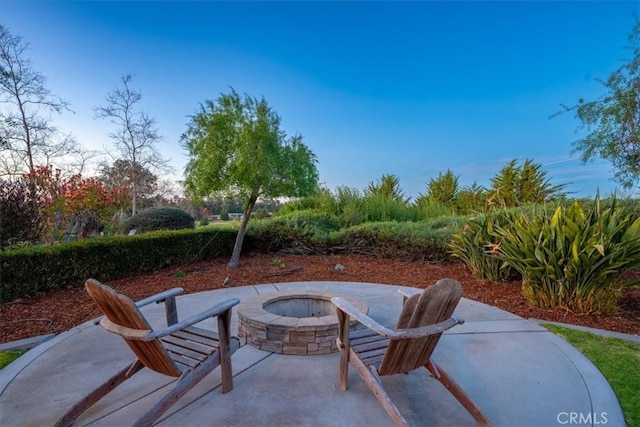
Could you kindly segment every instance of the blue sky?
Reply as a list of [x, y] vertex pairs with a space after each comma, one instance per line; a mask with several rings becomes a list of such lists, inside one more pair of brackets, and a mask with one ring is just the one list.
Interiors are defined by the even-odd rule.
[[563, 184], [578, 196], [593, 196], [598, 188], [605, 195], [615, 190], [610, 166], [602, 160], [582, 165], [572, 150], [578, 123], [570, 113], [550, 120], [562, 103], [573, 104], [580, 98], [593, 99], [605, 93], [595, 78], [605, 78], [629, 56], [624, 49], [640, 2], [507, 1], [495, 2], [152, 2], [92, 2], [2, 0], [0, 22], [31, 44], [30, 56], [36, 69], [46, 76], [49, 88], [70, 102], [75, 113], [52, 118], [61, 130], [72, 133], [85, 147], [99, 149], [109, 145], [109, 123], [93, 119], [94, 111], [123, 74], [134, 73], [133, 86], [143, 92], [142, 108], [154, 118], [164, 139], [157, 147], [170, 160], [180, 180], [187, 157], [179, 142], [189, 118], [203, 101], [216, 98], [230, 87], [257, 97], [263, 96], [282, 117], [282, 126], [289, 135], [299, 133], [318, 158], [319, 180], [332, 190], [341, 185], [362, 189], [385, 174], [396, 174], [406, 194], [415, 198], [425, 191], [428, 180], [449, 169], [460, 176], [460, 185], [490, 185], [490, 180], [509, 159], [531, 159], [542, 164], [554, 184]]

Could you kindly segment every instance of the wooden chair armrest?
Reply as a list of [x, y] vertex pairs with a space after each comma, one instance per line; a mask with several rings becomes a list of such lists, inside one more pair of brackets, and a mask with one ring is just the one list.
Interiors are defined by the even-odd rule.
[[405, 300], [417, 294], [421, 293], [422, 289], [410, 288], [408, 289], [398, 289], [398, 292], [403, 296]]
[[339, 297], [335, 297], [330, 300], [336, 307], [344, 312], [357, 321], [378, 334], [392, 339], [413, 338], [419, 338], [443, 332], [459, 324], [463, 324], [464, 320], [454, 317], [439, 323], [422, 327], [407, 329], [390, 329], [383, 326], [359, 310], [343, 298]]
[[341, 297], [333, 297], [331, 300], [334, 305], [340, 310], [344, 312], [349, 316], [380, 335], [387, 337], [391, 337], [394, 335], [394, 331], [383, 326], [367, 315], [363, 313], [345, 299]]
[[398, 289], [398, 291], [403, 297], [403, 306], [409, 298], [422, 292], [421, 291], [421, 290], [413, 288], [409, 288], [411, 289]]
[[158, 303], [164, 302], [166, 299], [173, 298], [183, 292], [183, 288], [173, 288], [168, 290], [161, 293], [156, 294], [149, 297], [141, 300], [135, 303], [138, 308], [140, 308], [155, 302]]
[[192, 325], [200, 322], [208, 318], [217, 316], [231, 309], [235, 305], [239, 304], [240, 300], [236, 298], [230, 298], [214, 306], [207, 310], [192, 316], [177, 323], [171, 325], [163, 329], [151, 332], [151, 333], [140, 338], [142, 341], [147, 341], [162, 337], [178, 331]]
[[444, 321], [434, 324], [417, 328], [405, 329], [398, 329], [394, 330], [394, 335], [392, 338], [402, 339], [403, 338], [419, 338], [443, 332], [457, 325], [464, 323], [464, 320], [456, 317], [452, 317]]

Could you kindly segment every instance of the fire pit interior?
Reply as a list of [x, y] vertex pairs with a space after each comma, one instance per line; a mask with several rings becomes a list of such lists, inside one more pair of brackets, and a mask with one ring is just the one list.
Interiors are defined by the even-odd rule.
[[[330, 293], [298, 291], [291, 291], [254, 296], [243, 301], [239, 304], [238, 311], [240, 322], [240, 335], [249, 344], [259, 349], [282, 354], [303, 355], [312, 355], [325, 354], [337, 351], [336, 340], [338, 333], [337, 317], [335, 313], [335, 308], [331, 302], [331, 297], [340, 296], [344, 298], [364, 313], [368, 313], [368, 306], [361, 301], [349, 296]], [[357, 322], [351, 321], [350, 327], [354, 330]]]

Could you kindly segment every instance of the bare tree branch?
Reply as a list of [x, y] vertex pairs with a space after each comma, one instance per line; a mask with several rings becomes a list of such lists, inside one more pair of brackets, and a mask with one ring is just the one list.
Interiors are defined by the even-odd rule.
[[107, 94], [104, 105], [95, 108], [95, 118], [108, 119], [116, 128], [108, 135], [112, 140], [122, 159], [130, 163], [133, 167], [128, 168], [132, 197], [132, 215], [136, 214], [138, 202], [139, 188], [143, 184], [139, 175], [141, 170], [169, 171], [170, 167], [167, 160], [163, 159], [156, 147], [157, 142], [163, 140], [156, 127], [155, 120], [145, 113], [137, 110], [138, 104], [142, 98], [141, 92], [131, 89], [130, 84], [133, 78], [132, 74], [126, 74], [121, 79], [122, 86], [117, 86]]
[[65, 156], [68, 148], [76, 145], [75, 140], [69, 140], [67, 136], [61, 135], [56, 127], [52, 125], [50, 118], [51, 112], [60, 113], [64, 111], [70, 111], [68, 102], [53, 94], [45, 86], [46, 80], [44, 76], [32, 68], [31, 60], [25, 56], [30, 46], [18, 36], [11, 34], [6, 27], [0, 25], [0, 142], [0, 174], [11, 176], [33, 170], [38, 166], [46, 165], [54, 158]]

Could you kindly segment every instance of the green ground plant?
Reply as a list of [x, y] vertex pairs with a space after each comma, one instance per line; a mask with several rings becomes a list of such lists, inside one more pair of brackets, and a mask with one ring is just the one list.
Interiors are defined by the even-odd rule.
[[0, 369], [2, 369], [12, 362], [24, 353], [24, 351], [6, 351], [4, 352], [0, 352]]
[[449, 247], [452, 256], [461, 260], [470, 268], [476, 278], [485, 280], [500, 281], [513, 278], [516, 272], [498, 257], [494, 249], [499, 244], [500, 238], [496, 236], [494, 231], [497, 227], [509, 224], [515, 212], [511, 210], [503, 209], [497, 211], [489, 212], [472, 217], [467, 220], [462, 228], [453, 234]]
[[637, 280], [620, 283], [621, 276], [626, 272], [640, 266], [640, 219], [633, 221], [631, 217], [613, 203], [611, 208], [602, 210], [598, 202], [585, 212], [576, 200], [570, 208], [558, 207], [552, 217], [517, 214], [508, 224], [494, 227], [494, 235], [500, 239], [493, 251], [503, 261], [521, 274], [523, 279], [523, 294], [533, 305], [545, 308], [569, 310], [573, 312], [589, 314], [593, 313], [612, 314], [616, 312], [620, 286], [633, 285]]
[[582, 352], [601, 372], [610, 384], [620, 403], [628, 427], [640, 427], [640, 405], [638, 405], [638, 396], [640, 396], [640, 376], [638, 368], [640, 364], [640, 344], [615, 338], [603, 337], [589, 333], [551, 325], [543, 325], [548, 329], [560, 336]]

